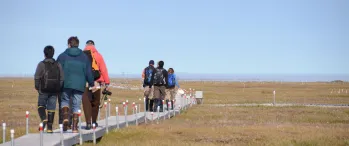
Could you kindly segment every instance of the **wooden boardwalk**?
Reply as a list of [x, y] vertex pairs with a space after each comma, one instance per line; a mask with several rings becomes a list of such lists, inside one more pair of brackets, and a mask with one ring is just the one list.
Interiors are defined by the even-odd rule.
[[[145, 122], [145, 119], [148, 122], [152, 122], [156, 123], [159, 117], [159, 121], [172, 117], [178, 114], [180, 114], [179, 107], [182, 107], [182, 109], [187, 109], [190, 105], [188, 100], [177, 94], [176, 98], [175, 109], [173, 110], [161, 112], [154, 112], [152, 117], [151, 112], [140, 112], [136, 114], [127, 116], [128, 125], [136, 125], [136, 119], [139, 124]], [[106, 119], [100, 120], [98, 122], [98, 126], [95, 130], [95, 134], [97, 139], [103, 136], [106, 133], [107, 127], [109, 132], [113, 130], [117, 129], [117, 120], [116, 116], [111, 116], [107, 118], [108, 122], [108, 128], [106, 125]], [[14, 146], [40, 146], [40, 133], [32, 133], [19, 137], [14, 140]], [[55, 129], [53, 134], [43, 133], [43, 146], [61, 146], [61, 135], [59, 129]], [[80, 133], [73, 133], [69, 130], [63, 133], [63, 146], [69, 146], [81, 143], [80, 142]], [[82, 142], [89, 141], [93, 141], [93, 130], [85, 130], [86, 122], [82, 123], [82, 129], [80, 129], [82, 133]], [[122, 128], [126, 127], [125, 116], [119, 115], [119, 127]], [[11, 140], [3, 144], [0, 144], [0, 146], [11, 146]]]

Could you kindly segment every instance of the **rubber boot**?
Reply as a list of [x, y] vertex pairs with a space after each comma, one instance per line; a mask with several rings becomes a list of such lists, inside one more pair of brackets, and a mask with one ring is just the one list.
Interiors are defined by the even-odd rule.
[[55, 112], [48, 112], [48, 116], [47, 129], [47, 133], [53, 133], [53, 131], [52, 127], [54, 119]]
[[172, 99], [171, 102], [171, 110], [174, 110], [174, 103]]
[[90, 130], [92, 127], [91, 123], [87, 123], [85, 129], [86, 130]]
[[64, 107], [62, 108], [63, 116], [63, 131], [67, 131], [69, 124], [69, 118], [68, 120], [69, 116], [69, 107]]
[[160, 106], [160, 110], [158, 111], [163, 112], [165, 111], [163, 111], [163, 107], [162, 100], [160, 98], [158, 101], [158, 106]]
[[146, 98], [145, 102], [146, 110], [147, 111], [149, 111], [149, 98]]
[[167, 111], [169, 111], [169, 107], [168, 104], [169, 100], [167, 99], [165, 104], [167, 105], [166, 108], [167, 106]]
[[151, 112], [155, 111], [153, 110], [154, 108], [154, 99], [150, 99], [149, 106], [149, 111]]
[[78, 129], [78, 125], [79, 119], [78, 118], [78, 114], [73, 113], [75, 114], [73, 114], [72, 125], [72, 133], [78, 133], [79, 132]]
[[[44, 130], [47, 123], [46, 111], [45, 107], [41, 106], [39, 106], [38, 109], [39, 116], [41, 121], [43, 124], [43, 128]], [[40, 132], [40, 127], [39, 130]]]

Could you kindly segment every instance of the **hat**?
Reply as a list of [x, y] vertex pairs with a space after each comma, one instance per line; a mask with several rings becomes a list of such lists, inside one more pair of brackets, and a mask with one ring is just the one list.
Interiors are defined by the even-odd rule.
[[150, 60], [149, 62], [149, 66], [150, 64], [153, 65], [154, 65], [154, 61], [152, 60]]
[[90, 44], [95, 45], [95, 44], [93, 40], [88, 40], [86, 43], [86, 44]]

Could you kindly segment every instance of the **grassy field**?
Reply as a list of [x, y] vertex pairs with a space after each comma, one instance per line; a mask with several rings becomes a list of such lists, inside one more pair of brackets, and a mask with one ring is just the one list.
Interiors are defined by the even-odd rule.
[[[205, 101], [205, 105], [195, 106], [184, 114], [158, 125], [144, 125], [137, 127], [132, 127], [111, 133], [100, 142], [101, 145], [150, 145], [154, 144], [167, 145], [330, 145], [349, 145], [349, 138], [348, 134], [349, 124], [348, 118], [349, 114], [349, 108], [327, 108], [305, 107], [213, 107], [209, 104], [232, 103], [271, 103], [273, 99], [272, 91], [276, 90], [276, 103], [311, 103], [334, 104], [349, 104], [349, 83], [323, 83], [319, 82], [313, 83], [257, 82], [181, 82], [181, 87], [186, 89], [191, 88], [204, 91]], [[6, 122], [8, 133], [11, 127], [16, 130], [15, 136], [18, 137], [24, 134], [25, 120], [25, 110], [30, 111], [30, 120], [31, 132], [37, 132], [37, 128], [39, 123], [39, 118], [37, 112], [37, 94], [34, 88], [33, 79], [18, 79], [2, 78], [0, 81], [0, 122]], [[122, 101], [129, 100], [129, 102], [143, 103], [141, 90], [112, 89], [113, 95], [111, 96], [113, 108], [116, 105], [121, 105]], [[140, 86], [140, 80], [132, 80], [121, 86]], [[112, 82], [117, 83], [122, 83], [126, 81], [119, 79], [113, 79]], [[55, 127], [58, 127], [58, 118], [56, 113], [55, 123]], [[104, 116], [104, 110], [101, 115], [102, 120]], [[116, 115], [113, 109], [111, 115]]]

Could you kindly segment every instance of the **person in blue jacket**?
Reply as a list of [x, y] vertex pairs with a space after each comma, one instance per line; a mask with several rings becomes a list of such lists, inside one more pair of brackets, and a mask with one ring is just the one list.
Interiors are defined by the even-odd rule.
[[76, 37], [70, 37], [68, 40], [68, 48], [62, 53], [58, 56], [57, 60], [62, 66], [64, 73], [65, 77], [63, 83], [63, 91], [61, 97], [61, 109], [63, 113], [63, 131], [67, 131], [69, 124], [69, 103], [72, 99], [72, 104], [71, 109], [73, 114], [72, 123], [72, 132], [77, 134], [78, 130], [77, 124], [78, 122], [78, 116], [81, 105], [82, 100], [82, 96], [85, 90], [87, 81], [92, 90], [96, 88], [94, 84], [94, 78], [92, 74], [92, 67], [91, 62], [82, 50], [78, 48], [79, 46], [79, 39]]
[[[175, 87], [180, 88], [180, 86], [179, 86], [177, 78], [173, 68], [169, 68], [168, 71], [168, 78], [166, 90], [166, 94], [167, 96], [166, 101], [166, 105], [169, 101], [170, 99], [171, 103], [171, 110], [173, 110], [173, 104], [174, 104], [173, 102], [175, 98], [177, 91]], [[169, 108], [166, 109], [169, 110]]]

